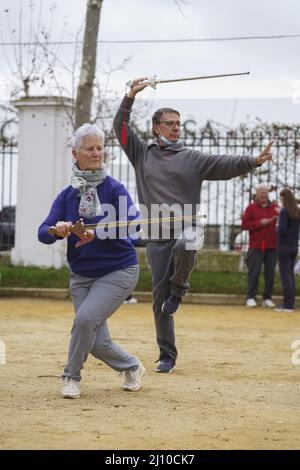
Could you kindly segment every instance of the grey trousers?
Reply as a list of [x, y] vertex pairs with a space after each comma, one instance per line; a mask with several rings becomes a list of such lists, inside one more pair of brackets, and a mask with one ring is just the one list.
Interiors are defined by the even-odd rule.
[[197, 250], [186, 250], [186, 245], [185, 240], [175, 239], [168, 241], [149, 241], [147, 244], [147, 254], [152, 273], [153, 293], [153, 308], [156, 330], [156, 338], [160, 353], [159, 360], [169, 358], [175, 361], [178, 354], [175, 343], [175, 335], [174, 320], [172, 315], [163, 314], [161, 310], [163, 303], [170, 294], [181, 297], [186, 293], [190, 286], [188, 280], [189, 275], [194, 268], [197, 258]]
[[132, 291], [137, 284], [139, 273], [139, 267], [137, 265], [113, 272], [96, 279], [83, 277], [72, 273], [70, 279], [70, 289], [75, 311], [75, 316], [71, 334], [68, 358], [68, 362], [64, 370], [63, 378], [69, 377], [80, 382], [81, 376], [81, 371], [89, 353], [102, 361], [117, 371], [123, 371], [138, 366], [139, 362], [137, 358], [126, 352], [119, 346], [111, 340], [107, 325], [107, 320], [118, 308]]

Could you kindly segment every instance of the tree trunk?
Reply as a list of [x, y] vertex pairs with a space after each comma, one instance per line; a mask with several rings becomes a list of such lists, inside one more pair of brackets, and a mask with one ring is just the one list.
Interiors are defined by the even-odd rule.
[[87, 8], [85, 28], [81, 71], [79, 84], [77, 92], [75, 118], [75, 127], [76, 129], [84, 123], [90, 121], [91, 105], [96, 63], [97, 45], [98, 31], [100, 19], [101, 7], [104, 0], [87, 0]]

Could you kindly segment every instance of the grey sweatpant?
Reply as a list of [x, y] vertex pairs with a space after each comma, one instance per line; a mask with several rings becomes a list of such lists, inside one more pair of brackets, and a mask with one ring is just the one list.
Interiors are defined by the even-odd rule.
[[177, 350], [175, 344], [175, 333], [173, 316], [162, 313], [162, 304], [170, 294], [181, 297], [185, 294], [190, 286], [188, 281], [188, 277], [195, 265], [197, 257], [197, 250], [187, 250], [185, 240], [177, 239], [167, 241], [149, 241], [147, 244], [147, 254], [152, 273], [153, 293], [153, 311], [155, 320], [156, 332], [156, 338], [160, 353], [159, 359], [170, 358], [175, 361], [177, 357]]
[[69, 377], [79, 381], [81, 378], [81, 371], [89, 353], [104, 362], [117, 371], [123, 371], [138, 366], [139, 362], [137, 358], [126, 352], [111, 340], [107, 325], [107, 320], [118, 308], [132, 291], [136, 285], [138, 280], [139, 270], [137, 265], [124, 269], [115, 271], [96, 279], [83, 277], [72, 273], [70, 279], [70, 289], [75, 311], [75, 316], [71, 334], [68, 358], [68, 362], [64, 370], [63, 377]]

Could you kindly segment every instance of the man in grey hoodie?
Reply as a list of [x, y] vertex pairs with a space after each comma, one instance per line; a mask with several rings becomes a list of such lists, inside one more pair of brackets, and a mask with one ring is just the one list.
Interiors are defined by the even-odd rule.
[[[180, 113], [172, 108], [163, 108], [156, 111], [152, 119], [154, 140], [149, 144], [140, 139], [130, 126], [130, 115], [136, 94], [141, 91], [148, 85], [145, 81], [148, 77], [141, 77], [132, 81], [129, 92], [125, 95], [114, 119], [114, 129], [124, 151], [135, 170], [139, 203], [146, 207], [149, 215], [153, 205], [167, 204], [169, 206], [178, 205], [183, 208], [187, 203], [192, 209], [192, 215], [196, 215], [200, 204], [200, 191], [203, 180], [226, 180], [249, 172], [272, 158], [270, 151], [271, 141], [257, 158], [250, 156], [235, 156], [203, 154], [199, 151], [184, 147], [180, 139]], [[153, 307], [156, 329], [157, 342], [160, 352], [158, 365], [155, 370], [162, 373], [171, 373], [175, 366], [177, 355], [173, 314], [177, 311], [182, 297], [189, 288], [188, 278], [195, 265], [197, 257], [197, 248], [187, 247], [187, 240], [182, 236], [159, 240], [150, 240], [147, 244], [147, 255], [151, 267], [153, 287]]]

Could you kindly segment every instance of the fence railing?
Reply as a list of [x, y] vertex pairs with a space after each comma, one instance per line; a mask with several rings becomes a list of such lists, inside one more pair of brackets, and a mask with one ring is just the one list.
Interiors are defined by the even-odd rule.
[[[273, 162], [242, 176], [226, 181], [204, 181], [201, 193], [201, 212], [206, 214], [206, 236], [205, 247], [221, 249], [241, 249], [247, 245], [246, 233], [241, 234], [241, 217], [246, 207], [254, 197], [256, 185], [265, 181], [270, 187], [270, 199], [277, 201], [279, 192], [282, 188], [288, 186], [294, 191], [296, 197], [300, 197], [300, 127], [274, 126], [268, 126], [252, 129], [243, 128], [234, 130], [218, 129], [214, 128], [209, 124], [204, 128], [194, 131], [195, 125], [194, 121], [185, 121], [183, 131], [183, 140], [185, 145], [204, 153], [226, 155], [238, 155], [242, 154], [257, 155], [269, 141], [273, 139]], [[0, 140], [0, 250], [9, 249], [13, 243], [14, 232], [13, 209], [8, 217], [2, 214], [4, 207], [14, 207], [16, 203], [17, 161], [17, 147], [14, 141], [4, 139]], [[110, 175], [124, 184], [137, 204], [137, 194], [134, 169], [121, 149], [117, 140], [111, 132], [106, 139], [106, 159]], [[152, 136], [143, 134], [143, 138], [150, 141]]]
[[15, 211], [17, 188], [17, 144], [15, 139], [5, 137], [5, 131], [6, 125], [10, 125], [11, 121], [9, 121], [0, 126], [0, 251], [5, 251], [10, 249], [14, 246], [15, 226]]
[[[206, 227], [205, 248], [232, 249], [244, 249], [247, 245], [247, 233], [241, 233], [241, 217], [246, 207], [253, 199], [257, 185], [263, 182], [268, 183], [270, 190], [270, 199], [278, 201], [278, 196], [281, 189], [288, 186], [295, 192], [296, 197], [300, 197], [300, 127], [270, 126], [265, 129], [250, 129], [224, 130], [215, 129], [209, 124], [196, 132], [192, 130], [191, 125], [192, 121], [185, 121], [183, 132], [183, 142], [187, 146], [204, 153], [235, 156], [243, 154], [257, 156], [269, 141], [273, 139], [273, 161], [251, 172], [228, 181], [203, 181], [201, 193], [201, 212], [206, 214]], [[106, 142], [107, 158], [109, 169], [111, 176], [119, 180], [127, 187], [135, 202], [137, 202], [137, 196], [134, 169], [123, 152], [114, 136], [110, 135]], [[150, 141], [152, 137], [143, 135], [143, 138]]]

